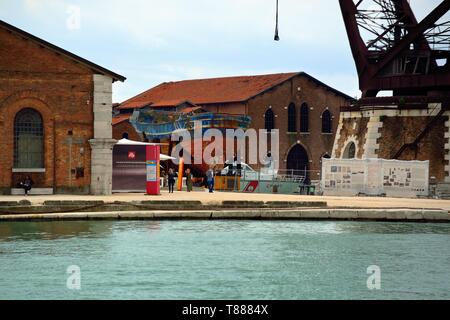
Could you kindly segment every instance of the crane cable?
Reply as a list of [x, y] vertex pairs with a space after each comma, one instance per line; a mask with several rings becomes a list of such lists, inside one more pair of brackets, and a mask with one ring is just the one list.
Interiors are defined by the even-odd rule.
[[276, 0], [276, 24], [275, 35], [274, 39], [275, 41], [279, 41], [280, 40], [279, 35], [279, 27], [278, 29], [279, 25], [278, 14], [279, 13], [278, 8], [279, 10], [278, 0]]

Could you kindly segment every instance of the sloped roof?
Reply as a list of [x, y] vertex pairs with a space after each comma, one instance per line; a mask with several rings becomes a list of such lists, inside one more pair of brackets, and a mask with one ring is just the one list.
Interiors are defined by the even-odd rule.
[[193, 80], [188, 80], [176, 82], [165, 82], [128, 100], [121, 103], [119, 109], [128, 109], [141, 108], [145, 106], [160, 107], [172, 107], [180, 104], [187, 100], [197, 105], [216, 104], [239, 102], [245, 102], [265, 92], [270, 89], [283, 83], [297, 76], [304, 76], [338, 95], [342, 96], [346, 99], [353, 99], [345, 94], [328, 86], [304, 72], [294, 72], [292, 73], [285, 73], [250, 76], [244, 76], [217, 78]]
[[57, 46], [50, 43], [27, 32], [23, 30], [9, 24], [2, 20], [0, 20], [0, 28], [3, 28], [13, 33], [17, 34], [46, 48], [52, 51], [60, 54], [68, 58], [89, 68], [95, 72], [100, 74], [109, 76], [115, 81], [120, 81], [124, 82], [126, 79], [125, 77], [107, 69], [76, 55]]
[[120, 114], [112, 118], [112, 124], [113, 126], [118, 124], [129, 120], [132, 115], [131, 113], [127, 114]]
[[195, 112], [201, 110], [202, 110], [202, 108], [197, 106], [189, 106], [191, 107], [187, 107], [181, 110], [181, 113], [188, 113]]

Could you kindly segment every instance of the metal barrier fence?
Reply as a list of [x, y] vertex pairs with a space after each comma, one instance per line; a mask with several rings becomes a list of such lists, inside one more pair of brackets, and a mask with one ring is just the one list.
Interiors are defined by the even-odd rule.
[[227, 191], [251, 193], [263, 193], [294, 194], [315, 194], [320, 191], [320, 171], [306, 170], [279, 170], [263, 169], [259, 171], [234, 170], [225, 176], [216, 176], [215, 183], [215, 189], [218, 191]]

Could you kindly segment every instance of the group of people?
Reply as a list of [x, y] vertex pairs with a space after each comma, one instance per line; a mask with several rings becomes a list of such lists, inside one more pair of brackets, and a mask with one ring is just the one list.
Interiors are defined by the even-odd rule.
[[[204, 179], [205, 184], [208, 188], [210, 193], [214, 193], [214, 178], [215, 174], [213, 169], [211, 168], [206, 172], [205, 181]], [[168, 185], [169, 189], [169, 193], [174, 193], [174, 189], [176, 181], [178, 177], [178, 174], [171, 168], [170, 167], [167, 177]], [[193, 180], [193, 176], [190, 169], [189, 168], [185, 171], [187, 192], [192, 192], [194, 183]]]
[[[205, 184], [208, 188], [210, 193], [214, 193], [214, 179], [215, 175], [214, 171], [211, 167], [206, 173], [205, 180]], [[30, 176], [26, 176], [23, 180], [18, 183], [18, 187], [24, 189], [25, 195], [28, 195], [34, 184], [34, 183]], [[174, 189], [176, 181], [178, 174], [170, 167], [167, 177], [168, 181], [169, 193], [174, 193]], [[189, 167], [185, 172], [186, 180], [187, 192], [193, 192], [193, 176]]]

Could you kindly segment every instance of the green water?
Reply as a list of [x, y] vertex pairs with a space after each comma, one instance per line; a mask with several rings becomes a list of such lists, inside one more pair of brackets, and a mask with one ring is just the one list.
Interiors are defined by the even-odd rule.
[[[450, 299], [450, 224], [438, 224], [351, 222], [209, 221], [94, 221], [72, 222], [0, 223], [0, 299], [393, 299]], [[66, 287], [67, 269], [71, 265], [78, 265], [81, 270], [81, 290], [71, 290]], [[381, 290], [367, 289], [367, 268], [372, 265], [380, 266], [381, 273]]]

